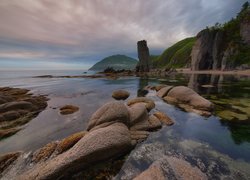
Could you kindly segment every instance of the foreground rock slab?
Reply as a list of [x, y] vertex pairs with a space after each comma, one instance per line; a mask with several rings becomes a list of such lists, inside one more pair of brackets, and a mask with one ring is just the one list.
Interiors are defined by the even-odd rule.
[[89, 164], [94, 163], [114, 157], [118, 156], [127, 151], [131, 149], [131, 141], [130, 134], [128, 128], [124, 124], [120, 123], [115, 123], [105, 128], [101, 128], [96, 130], [89, 133], [83, 138], [74, 145], [71, 149], [64, 153], [44, 163], [38, 165], [34, 168], [24, 173], [17, 178], [22, 179], [54, 179], [59, 178], [63, 175], [66, 176], [78, 171], [83, 168], [86, 168]]

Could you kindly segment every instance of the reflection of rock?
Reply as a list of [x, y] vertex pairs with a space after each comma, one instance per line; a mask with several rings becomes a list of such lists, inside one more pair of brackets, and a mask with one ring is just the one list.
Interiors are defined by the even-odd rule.
[[70, 105], [66, 105], [60, 108], [60, 113], [63, 115], [71, 114], [76, 112], [80, 109], [76, 106]]
[[14, 88], [4, 87], [5, 88], [0, 88], [0, 139], [5, 138], [14, 134], [20, 130], [20, 126], [25, 124], [38, 115], [39, 113], [40, 112], [46, 108], [48, 99], [44, 96], [34, 96], [33, 97], [31, 93], [27, 93], [30, 91], [25, 89]]
[[117, 90], [112, 93], [112, 97], [117, 100], [124, 100], [128, 98], [130, 94], [130, 93], [124, 90]]

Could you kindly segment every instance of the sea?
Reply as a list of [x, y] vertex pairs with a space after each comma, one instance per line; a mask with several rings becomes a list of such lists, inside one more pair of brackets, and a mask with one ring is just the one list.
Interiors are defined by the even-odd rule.
[[[0, 87], [12, 87], [29, 89], [34, 95], [40, 94], [45, 95], [49, 98], [47, 108], [43, 111], [35, 118], [28, 123], [24, 125], [20, 131], [14, 135], [0, 141], [0, 154], [15, 151], [23, 151], [28, 152], [39, 148], [52, 141], [59, 140], [72, 134], [86, 129], [89, 120], [92, 114], [100, 107], [106, 103], [113, 100], [111, 95], [114, 90], [121, 89], [126, 90], [130, 92], [130, 98], [141, 96], [145, 96], [153, 99], [156, 104], [156, 109], [165, 113], [171, 117], [176, 123], [172, 126], [163, 127], [160, 131], [152, 133], [148, 139], [142, 143], [152, 143], [152, 141], [157, 141], [166, 145], [169, 143], [169, 139], [174, 138], [175, 143], [182, 142], [195, 142], [200, 143], [218, 153], [235, 161], [243, 161], [249, 165], [250, 161], [250, 76], [221, 75], [201, 74], [177, 74], [161, 77], [122, 77], [117, 79], [97, 78], [93, 79], [89, 78], [34, 78], [35, 76], [48, 75], [60, 76], [63, 75], [87, 75], [97, 73], [92, 71], [82, 70], [38, 70], [34, 71], [28, 70], [24, 71], [0, 71]], [[193, 113], [188, 113], [172, 105], [168, 104], [157, 97], [153, 91], [145, 92], [144, 87], [148, 85], [158, 85], [156, 84], [179, 85], [187, 86], [193, 89], [202, 96], [216, 103], [216, 109], [214, 115], [207, 118]], [[67, 104], [77, 105], [81, 109], [74, 114], [66, 115], [59, 114], [59, 108]], [[178, 146], [170, 146], [176, 147], [178, 152]]]

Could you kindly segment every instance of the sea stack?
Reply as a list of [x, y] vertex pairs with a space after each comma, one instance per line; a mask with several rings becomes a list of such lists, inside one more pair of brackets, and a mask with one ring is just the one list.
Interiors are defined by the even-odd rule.
[[149, 48], [147, 46], [147, 41], [145, 40], [141, 40], [143, 41], [138, 41], [137, 43], [138, 55], [139, 61], [137, 65], [136, 70], [138, 72], [149, 72], [149, 58], [150, 60], [149, 53]]

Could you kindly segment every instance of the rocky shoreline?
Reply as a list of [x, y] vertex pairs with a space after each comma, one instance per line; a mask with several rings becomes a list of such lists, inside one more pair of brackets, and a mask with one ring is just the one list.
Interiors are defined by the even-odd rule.
[[[107, 103], [98, 109], [91, 117], [86, 131], [79, 132], [63, 139], [49, 143], [43, 147], [33, 152], [18, 152], [5, 154], [0, 157], [1, 177], [3, 179], [66, 179], [70, 177], [74, 174], [80, 173], [94, 165], [109, 161], [111, 159], [116, 159], [125, 155], [131, 151], [137, 144], [142, 142], [149, 136], [150, 132], [155, 131], [166, 125], [173, 125], [174, 121], [165, 114], [154, 109], [156, 105], [152, 99], [145, 97], [137, 97], [139, 98], [130, 99], [126, 102], [122, 101], [112, 101]], [[184, 104], [189, 107], [186, 111], [198, 112], [198, 110], [203, 110], [212, 111], [212, 103], [211, 103], [186, 87], [179, 86], [170, 88], [165, 86], [160, 85], [156, 86], [144, 87], [147, 89], [158, 90], [157, 95], [162, 98], [169, 97], [176, 100], [175, 104], [180, 108], [179, 104]], [[114, 91], [112, 95], [115, 99], [126, 100], [129, 96], [129, 92], [122, 90]], [[188, 92], [189, 101], [180, 101], [177, 97], [186, 92]], [[171, 96], [171, 91], [179, 93]], [[200, 107], [195, 111], [191, 110]], [[180, 87], [183, 91], [178, 91]], [[167, 87], [169, 92], [165, 91]], [[194, 170], [189, 173], [195, 173]], [[200, 106], [196, 105], [200, 102]], [[206, 176], [202, 174], [200, 177]], [[193, 177], [198, 177], [194, 174]], [[140, 175], [143, 177], [146, 175]]]
[[1, 88], [0, 89], [0, 140], [4, 138], [8, 137], [16, 133], [20, 130], [21, 130], [23, 125], [27, 123], [36, 116], [47, 107], [47, 102], [48, 98], [46, 96], [40, 95], [31, 95], [33, 94], [28, 92], [30, 91], [26, 89], [14, 88], [7, 87], [3, 87]]

